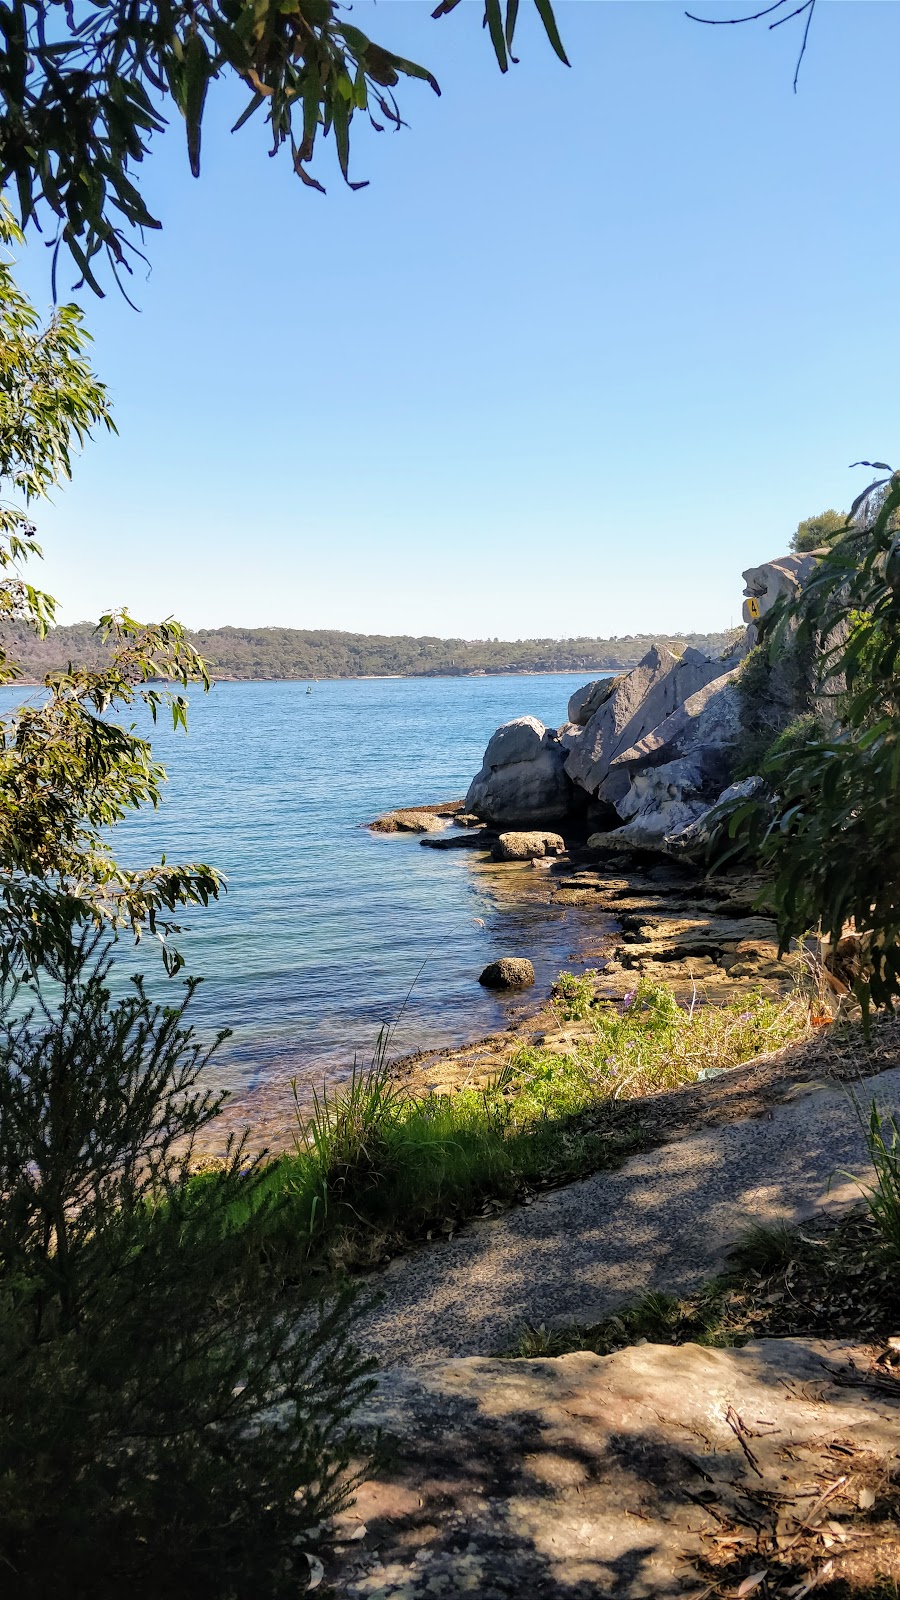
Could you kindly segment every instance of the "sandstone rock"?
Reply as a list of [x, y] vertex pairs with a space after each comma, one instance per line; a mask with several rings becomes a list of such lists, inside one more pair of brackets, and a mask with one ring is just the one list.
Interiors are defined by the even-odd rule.
[[422, 812], [412, 812], [408, 813], [395, 813], [397, 828], [401, 832], [424, 833], [440, 832], [445, 828], [446, 822], [434, 814]]
[[592, 681], [575, 691], [568, 703], [568, 719], [571, 724], [584, 727], [599, 708], [609, 697], [619, 680], [614, 673], [606, 677]]
[[712, 819], [722, 806], [753, 797], [765, 787], [763, 780], [757, 776], [752, 776], [729, 786], [689, 824], [678, 829], [673, 829], [668, 833], [664, 842], [668, 852], [688, 856], [703, 854], [711, 837]]
[[614, 766], [635, 768], [661, 764], [689, 754], [703, 758], [708, 751], [733, 750], [741, 736], [739, 689], [736, 682], [740, 668], [732, 668], [723, 672], [719, 663], [719, 674], [685, 699], [677, 709], [628, 748], [623, 748], [613, 759]]
[[439, 850], [470, 849], [480, 849], [485, 850], [491, 847], [497, 838], [493, 830], [481, 827], [472, 829], [471, 831], [435, 834], [428, 834], [420, 839], [420, 845]]
[[[358, 1415], [366, 1434], [392, 1442], [386, 1466], [359, 1487], [355, 1502], [338, 1517], [335, 1531], [340, 1553], [326, 1574], [334, 1593], [360, 1600], [434, 1600], [435, 1596], [519, 1597], [523, 1600], [676, 1600], [679, 1596], [739, 1592], [739, 1577], [771, 1567], [783, 1594], [784, 1546], [804, 1536], [804, 1521], [837, 1516], [841, 1533], [832, 1554], [849, 1549], [855, 1558], [869, 1528], [859, 1513], [861, 1472], [887, 1484], [900, 1437], [900, 1401], [888, 1382], [868, 1382], [872, 1353], [864, 1344], [778, 1337], [725, 1349], [643, 1343], [603, 1357], [584, 1352], [549, 1360], [448, 1359], [382, 1371]], [[813, 1586], [823, 1563], [818, 1544], [809, 1560]], [[888, 1551], [884, 1566], [896, 1571], [894, 1553]]]
[[567, 815], [571, 804], [571, 785], [564, 769], [565, 754], [553, 731], [549, 731], [535, 718], [523, 717], [501, 726], [488, 742], [481, 770], [471, 784], [465, 800], [465, 809], [498, 826], [559, 821]]
[[373, 833], [394, 833], [399, 831], [398, 823], [395, 814], [391, 813], [379, 817], [372, 821], [368, 826], [368, 830]]
[[616, 679], [609, 695], [595, 712], [566, 757], [566, 771], [571, 779], [587, 791], [616, 806], [629, 785], [621, 771], [610, 772], [613, 762], [662, 723], [692, 695], [723, 674], [723, 664], [710, 660], [694, 649], [689, 649], [679, 658], [665, 646], [654, 646], [633, 671]]
[[568, 753], [575, 745], [581, 736], [582, 728], [574, 723], [566, 722], [557, 729], [557, 739], [562, 749]]
[[558, 833], [529, 831], [527, 832], [502, 832], [493, 851], [494, 859], [508, 861], [522, 861], [550, 855], [562, 855], [565, 851], [565, 842]]
[[528, 987], [535, 982], [534, 968], [530, 960], [523, 958], [512, 958], [508, 957], [489, 964], [482, 972], [478, 981], [486, 987], [497, 989], [511, 989]]
[[587, 845], [589, 849], [603, 851], [647, 851], [658, 852], [664, 849], [667, 834], [688, 826], [705, 808], [702, 802], [686, 802], [672, 799], [660, 810], [651, 809], [615, 830], [595, 833], [588, 838]]

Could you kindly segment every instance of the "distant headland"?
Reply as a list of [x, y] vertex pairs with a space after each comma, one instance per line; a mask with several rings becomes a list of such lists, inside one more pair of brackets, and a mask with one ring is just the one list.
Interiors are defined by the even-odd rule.
[[[189, 639], [205, 658], [214, 679], [234, 681], [385, 677], [425, 677], [610, 671], [632, 668], [653, 644], [666, 645], [679, 652], [690, 645], [706, 654], [720, 654], [737, 635], [734, 630], [595, 638], [503, 640], [371, 635], [333, 630], [302, 630], [286, 628], [245, 628], [231, 626], [190, 632]], [[22, 668], [25, 682], [41, 682], [48, 673], [73, 665], [95, 670], [108, 662], [108, 654], [91, 621], [53, 628], [40, 640], [21, 624], [9, 623], [0, 631], [5, 647]]]

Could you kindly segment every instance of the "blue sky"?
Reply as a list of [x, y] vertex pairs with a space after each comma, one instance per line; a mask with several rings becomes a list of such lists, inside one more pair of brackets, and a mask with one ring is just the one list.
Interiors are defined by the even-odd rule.
[[[46, 583], [71, 622], [124, 602], [145, 619], [173, 613], [194, 626], [233, 623], [509, 638], [724, 627], [740, 615], [741, 568], [781, 552], [800, 517], [848, 501], [863, 477], [846, 469], [859, 456], [900, 457], [899, 151], [895, 116], [900, 5], [853, 0], [820, 3], [797, 96], [791, 90], [798, 27], [700, 28], [675, 1], [558, 0], [558, 16], [573, 68], [560, 66], [523, 4], [518, 68], [499, 76], [473, 0], [438, 22], [426, 0], [357, 0], [353, 20], [375, 37], [434, 68], [443, 99], [421, 84], [402, 89], [409, 130], [378, 136], [358, 124], [351, 176], [372, 180], [357, 194], [344, 189], [329, 149], [319, 164], [328, 197], [303, 190], [284, 160], [267, 160], [263, 123], [228, 134], [242, 99], [224, 86], [208, 102], [201, 181], [189, 177], [181, 127], [173, 123], [145, 170], [146, 191], [165, 228], [147, 241], [153, 272], [134, 281], [138, 316], [113, 291], [103, 303], [85, 297], [96, 366], [111, 388], [120, 435], [89, 446], [72, 483], [40, 517]], [[49, 300], [48, 256], [36, 245], [21, 274], [38, 301]]]

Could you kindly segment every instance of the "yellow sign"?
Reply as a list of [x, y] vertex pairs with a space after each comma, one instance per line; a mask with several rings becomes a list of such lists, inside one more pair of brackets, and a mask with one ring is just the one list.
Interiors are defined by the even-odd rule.
[[755, 620], [759, 618], [760, 614], [759, 600], [755, 597], [749, 597], [746, 601], [746, 610], [749, 616]]

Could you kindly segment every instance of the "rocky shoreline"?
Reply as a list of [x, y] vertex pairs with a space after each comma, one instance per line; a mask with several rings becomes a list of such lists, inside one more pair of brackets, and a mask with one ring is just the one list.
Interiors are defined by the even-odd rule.
[[[716, 660], [690, 648], [679, 655], [655, 645], [636, 668], [620, 675], [590, 681], [569, 698], [565, 723], [551, 730], [531, 716], [519, 717], [495, 730], [465, 799], [401, 807], [370, 824], [376, 832], [420, 832], [423, 847], [440, 850], [464, 849], [513, 876], [517, 893], [557, 907], [575, 905], [597, 912], [603, 929], [577, 956], [588, 969], [598, 996], [620, 1001], [639, 978], [670, 985], [679, 998], [721, 999], [743, 986], [785, 988], [794, 982], [805, 957], [797, 951], [780, 954], [777, 929], [760, 880], [739, 869], [708, 875], [703, 866], [710, 816], [726, 799], [755, 792], [761, 780], [746, 771], [750, 715], [772, 735], [796, 716], [801, 700], [791, 666], [764, 670], [763, 703], [749, 706], [748, 665], [778, 599], [796, 592], [814, 566], [814, 556], [791, 555], [745, 571], [744, 636], [726, 656]], [[506, 1029], [464, 1049], [421, 1051], [395, 1064], [418, 1090], [440, 1090], [488, 1081], [525, 1042], [570, 1051], [578, 1026], [561, 1028], [552, 1002], [528, 1008]], [[510, 990], [530, 980], [510, 970]]]
[[[640, 978], [670, 985], [680, 999], [723, 1000], [742, 988], [790, 988], [802, 959], [796, 952], [779, 957], [776, 923], [758, 908], [761, 881], [737, 870], [708, 878], [688, 860], [669, 860], [650, 853], [603, 849], [582, 839], [543, 833], [504, 833], [473, 818], [460, 801], [406, 807], [377, 821], [377, 831], [393, 831], [391, 820], [402, 818], [398, 831], [421, 831], [421, 845], [433, 848], [467, 848], [502, 871], [518, 897], [536, 899], [549, 907], [578, 906], [597, 913], [598, 933], [576, 953], [598, 996], [620, 1002]], [[393, 1062], [393, 1071], [417, 1092], [447, 1092], [463, 1086], [479, 1087], [496, 1075], [525, 1044], [568, 1053], [578, 1038], [591, 1032], [591, 1022], [562, 1024], [552, 998], [524, 1008], [508, 1027], [465, 1046], [416, 1051]], [[531, 840], [534, 855], [525, 859], [516, 853], [522, 840]], [[427, 830], [418, 828], [415, 819], [428, 818]], [[432, 831], [432, 818], [442, 831]], [[552, 853], [544, 853], [549, 837]]]

